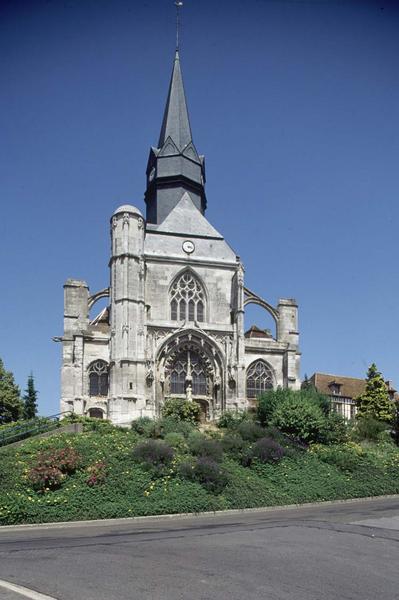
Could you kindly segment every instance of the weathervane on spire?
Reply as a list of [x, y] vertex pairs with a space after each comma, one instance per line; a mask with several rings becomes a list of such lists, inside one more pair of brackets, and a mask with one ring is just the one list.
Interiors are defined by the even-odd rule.
[[175, 0], [174, 5], [175, 3], [176, 9], [176, 51], [180, 50], [179, 49], [179, 28], [180, 24], [179, 20], [180, 14], [180, 10], [183, 5], [183, 1], [181, 0]]

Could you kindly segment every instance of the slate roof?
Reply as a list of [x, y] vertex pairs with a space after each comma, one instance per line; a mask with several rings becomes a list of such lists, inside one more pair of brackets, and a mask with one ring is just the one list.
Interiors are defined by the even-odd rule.
[[155, 228], [158, 232], [177, 233], [196, 236], [217, 238], [222, 240], [223, 236], [213, 227], [196, 207], [192, 201], [189, 194], [185, 191], [180, 200], [160, 225]]
[[172, 72], [164, 115], [158, 144], [158, 148], [162, 148], [169, 136], [180, 151], [191, 142], [192, 137], [184, 88], [180, 64], [179, 52], [176, 51]]

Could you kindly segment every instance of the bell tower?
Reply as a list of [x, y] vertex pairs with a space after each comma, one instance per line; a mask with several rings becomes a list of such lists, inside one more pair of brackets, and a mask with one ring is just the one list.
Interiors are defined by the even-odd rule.
[[159, 224], [164, 220], [177, 204], [185, 192], [189, 193], [194, 204], [203, 215], [206, 209], [205, 180], [205, 167], [204, 156], [199, 155], [193, 143], [180, 65], [179, 51], [176, 50], [167, 100], [162, 123], [158, 146], [151, 148], [146, 171], [147, 181], [147, 188], [145, 193], [146, 213], [146, 219], [148, 223]]

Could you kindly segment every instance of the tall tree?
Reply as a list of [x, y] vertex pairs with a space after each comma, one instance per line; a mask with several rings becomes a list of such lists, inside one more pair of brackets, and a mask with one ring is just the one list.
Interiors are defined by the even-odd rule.
[[394, 414], [394, 402], [390, 399], [386, 383], [377, 368], [374, 362], [369, 368], [367, 374], [365, 391], [356, 399], [357, 413], [357, 418], [370, 417], [388, 423], [392, 422]]
[[0, 424], [11, 422], [17, 420], [22, 416], [23, 408], [23, 404], [21, 400], [19, 387], [15, 383], [13, 373], [6, 371], [2, 360], [0, 358]]
[[33, 374], [28, 377], [27, 386], [23, 399], [24, 404], [23, 413], [23, 419], [33, 419], [37, 414], [37, 391], [35, 388]]

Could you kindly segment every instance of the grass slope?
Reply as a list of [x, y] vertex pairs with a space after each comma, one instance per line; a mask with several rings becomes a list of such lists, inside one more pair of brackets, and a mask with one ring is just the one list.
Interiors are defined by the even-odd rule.
[[[29, 440], [18, 448], [3, 449], [0, 453], [0, 524], [36, 523], [88, 519], [96, 519], [187, 512], [193, 512], [276, 505], [399, 493], [399, 449], [388, 443], [365, 447], [350, 443], [339, 446], [311, 446], [309, 450], [283, 458], [279, 463], [269, 464], [254, 463], [251, 467], [245, 467], [226, 455], [222, 464], [228, 475], [228, 483], [221, 494], [213, 494], [197, 483], [180, 478], [173, 463], [167, 475], [159, 476], [132, 460], [132, 450], [140, 438], [135, 432], [116, 429], [108, 432], [87, 432], [80, 435], [64, 434], [40, 440]], [[67, 477], [59, 489], [38, 494], [29, 486], [26, 475], [38, 452], [67, 446], [75, 448], [83, 459], [81, 467], [73, 474]], [[108, 467], [105, 483], [91, 487], [87, 483], [89, 466], [97, 461], [104, 461]]]

